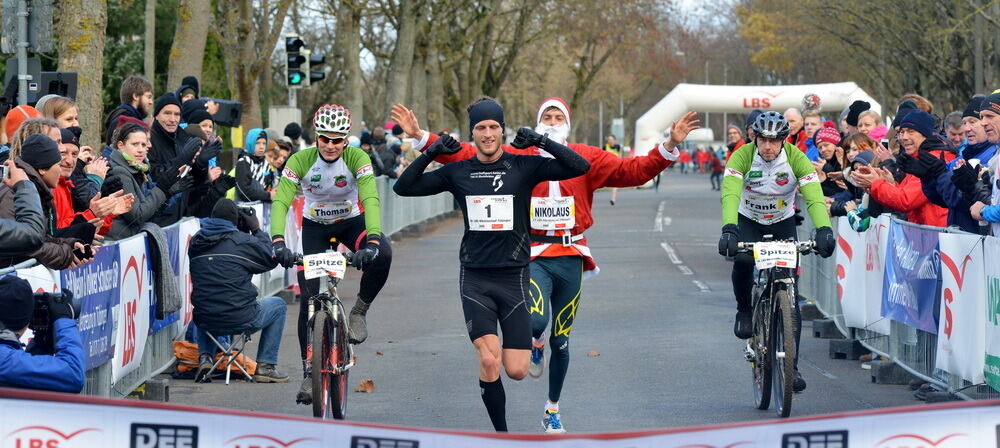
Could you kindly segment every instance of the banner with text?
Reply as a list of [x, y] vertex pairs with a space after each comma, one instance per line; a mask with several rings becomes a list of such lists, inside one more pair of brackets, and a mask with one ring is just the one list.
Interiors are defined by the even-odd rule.
[[983, 382], [986, 323], [986, 304], [981, 293], [986, 290], [983, 245], [983, 236], [944, 233], [939, 236], [942, 283], [942, 293], [937, 345], [936, 367], [976, 384]]
[[887, 252], [888, 236], [891, 220], [890, 215], [882, 214], [877, 220], [873, 219], [868, 229], [865, 233], [866, 243], [865, 274], [865, 316], [863, 328], [885, 335], [890, 334], [891, 320], [882, 316], [882, 295]]
[[986, 293], [985, 326], [986, 353], [984, 374], [986, 382], [994, 389], [1000, 391], [1000, 239], [991, 237], [985, 238], [984, 251], [986, 255], [985, 270]]
[[940, 291], [940, 264], [938, 246], [939, 232], [908, 226], [895, 221], [890, 224], [882, 296], [882, 315], [912, 327], [931, 333], [937, 333], [937, 301]]
[[836, 259], [837, 294], [843, 312], [846, 325], [850, 327], [863, 328], [865, 319], [866, 281], [864, 258], [866, 254], [866, 244], [865, 235], [852, 229], [846, 217], [839, 217]]
[[152, 273], [147, 255], [146, 238], [144, 233], [134, 237], [118, 242], [119, 251], [120, 283], [121, 294], [117, 312], [117, 323], [115, 327], [115, 354], [112, 366], [112, 384], [140, 365], [150, 328], [152, 295]]
[[115, 312], [119, 303], [120, 285], [120, 258], [118, 245], [109, 245], [97, 248], [93, 261], [77, 268], [60, 271], [62, 285], [77, 297], [81, 298], [81, 313], [78, 319], [78, 327], [81, 333], [86, 361], [86, 369], [92, 369], [101, 366], [112, 358], [115, 349], [114, 332]]

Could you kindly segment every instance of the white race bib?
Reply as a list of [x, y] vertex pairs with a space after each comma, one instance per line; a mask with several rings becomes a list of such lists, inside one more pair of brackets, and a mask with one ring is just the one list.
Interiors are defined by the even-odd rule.
[[488, 195], [484, 196], [466, 196], [467, 216], [470, 231], [506, 231], [513, 230], [514, 200], [514, 195]]
[[330, 223], [342, 220], [351, 216], [354, 206], [351, 201], [344, 201], [342, 202], [314, 202], [308, 210], [308, 215], [312, 221]]
[[340, 252], [326, 252], [303, 256], [304, 275], [306, 279], [313, 279], [328, 276], [332, 276], [339, 279], [343, 279], [346, 271], [346, 259]]
[[779, 267], [791, 269], [797, 267], [797, 247], [795, 243], [787, 242], [762, 242], [754, 244], [754, 257], [757, 269], [768, 269], [774, 267]]
[[539, 230], [567, 230], [572, 229], [575, 225], [575, 198], [572, 196], [550, 198], [532, 197], [531, 202], [530, 212], [531, 228]]

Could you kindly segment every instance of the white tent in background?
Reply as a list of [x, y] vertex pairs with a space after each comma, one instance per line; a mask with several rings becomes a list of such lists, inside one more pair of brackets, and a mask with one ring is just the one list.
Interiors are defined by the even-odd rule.
[[802, 98], [808, 94], [815, 94], [821, 99], [821, 111], [839, 113], [857, 99], [871, 103], [873, 110], [881, 114], [881, 105], [853, 82], [823, 84], [771, 86], [735, 86], [680, 84], [636, 121], [633, 147], [639, 155], [646, 154], [653, 145], [663, 139], [664, 133], [672, 122], [680, 118], [686, 111], [709, 112], [747, 113], [754, 109], [771, 110], [782, 112], [791, 107], [802, 108]]

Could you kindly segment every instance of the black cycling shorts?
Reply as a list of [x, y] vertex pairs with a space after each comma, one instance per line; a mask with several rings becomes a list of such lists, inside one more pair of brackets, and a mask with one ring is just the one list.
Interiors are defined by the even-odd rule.
[[504, 268], [472, 268], [462, 267], [460, 273], [460, 292], [466, 325], [471, 341], [488, 334], [498, 335], [497, 321], [502, 332], [502, 348], [507, 349], [531, 349], [531, 321], [526, 303], [530, 275], [527, 266]]

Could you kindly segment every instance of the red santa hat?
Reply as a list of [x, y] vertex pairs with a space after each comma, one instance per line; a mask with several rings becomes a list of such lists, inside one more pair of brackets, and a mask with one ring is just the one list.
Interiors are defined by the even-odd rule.
[[547, 109], [551, 107], [557, 108], [564, 113], [566, 120], [566, 124], [570, 126], [570, 110], [568, 104], [563, 99], [556, 97], [551, 97], [542, 102], [538, 110], [536, 121], [537, 123], [541, 123], [543, 112]]

